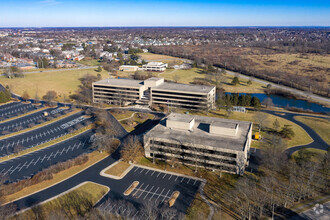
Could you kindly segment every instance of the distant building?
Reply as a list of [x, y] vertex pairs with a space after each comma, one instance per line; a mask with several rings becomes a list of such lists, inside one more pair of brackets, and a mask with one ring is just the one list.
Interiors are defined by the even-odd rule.
[[235, 112], [241, 112], [245, 113], [246, 112], [246, 108], [241, 106], [235, 106], [231, 109]]
[[129, 79], [106, 79], [93, 83], [93, 102], [101, 102], [125, 105], [137, 103], [150, 105], [157, 104], [167, 105], [169, 107], [194, 109], [199, 110], [208, 110], [214, 108], [215, 104], [215, 95], [216, 87], [210, 86], [172, 83], [164, 82], [164, 78], [159, 78], [153, 77], [144, 81]]
[[140, 68], [138, 66], [126, 65], [121, 65], [120, 67], [119, 65], [119, 70], [122, 71], [127, 71], [134, 72], [138, 70]]
[[142, 66], [142, 69], [145, 71], [155, 71], [160, 72], [165, 71], [168, 66], [168, 64], [160, 62], [149, 62], [149, 63]]
[[237, 174], [243, 174], [248, 162], [252, 132], [252, 123], [248, 122], [208, 117], [182, 114], [172, 113], [143, 136], [143, 141], [146, 157], [167, 160], [175, 159], [182, 163], [195, 166]]
[[19, 69], [23, 70], [27, 70], [35, 68], [36, 67], [29, 64], [25, 63], [20, 63], [16, 65]]

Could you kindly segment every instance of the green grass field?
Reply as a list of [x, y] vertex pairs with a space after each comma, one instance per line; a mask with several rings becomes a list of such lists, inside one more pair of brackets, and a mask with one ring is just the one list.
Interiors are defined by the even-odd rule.
[[[83, 77], [87, 73], [97, 76], [95, 75], [99, 74], [92, 69], [83, 70], [68, 70], [56, 72], [46, 72], [26, 74], [24, 78], [17, 78], [9, 79], [3, 76], [0, 77], [0, 83], [4, 86], [9, 86], [14, 93], [21, 95], [26, 91], [27, 91], [31, 98], [35, 98], [36, 93], [40, 98], [45, 95], [47, 91], [53, 90], [57, 92], [58, 98], [59, 101], [63, 101], [62, 98], [65, 93], [67, 99], [69, 95], [74, 93], [78, 88], [80, 84], [79, 78]], [[100, 74], [101, 74], [102, 78], [106, 78], [109, 76], [107, 72], [103, 70]]]
[[329, 144], [330, 144], [330, 124], [329, 120], [325, 119], [311, 117], [301, 116], [296, 116], [295, 119], [305, 124], [314, 130], [323, 140]]

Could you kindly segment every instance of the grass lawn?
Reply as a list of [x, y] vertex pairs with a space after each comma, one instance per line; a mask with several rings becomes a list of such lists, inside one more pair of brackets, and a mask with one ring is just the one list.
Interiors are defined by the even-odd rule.
[[[106, 194], [109, 190], [109, 188], [105, 186], [91, 182], [86, 182], [75, 189], [66, 193], [63, 195], [45, 203], [41, 204], [41, 208], [43, 212], [44, 216], [48, 216], [48, 215], [51, 211], [65, 208], [61, 205], [64, 201], [66, 202], [71, 201], [70, 197], [70, 193], [72, 196], [75, 192], [76, 193], [80, 196], [80, 199], [87, 200], [94, 204]], [[24, 220], [24, 217], [28, 217], [26, 218], [29, 219], [34, 215], [32, 210], [28, 210], [20, 215]], [[73, 215], [77, 215], [76, 211], [72, 208], [69, 210], [71, 211]], [[84, 206], [82, 204], [81, 207], [82, 211], [86, 211]], [[80, 201], [76, 201], [74, 202], [78, 202]]]
[[107, 174], [119, 177], [130, 167], [130, 164], [126, 163], [128, 162], [121, 161], [120, 162], [113, 166], [107, 170], [106, 169], [105, 174]]
[[[287, 144], [288, 147], [292, 147], [298, 145], [304, 145], [310, 143], [313, 139], [307, 134], [305, 130], [298, 125], [292, 122], [280, 117], [265, 113], [267, 116], [267, 120], [265, 124], [267, 128], [272, 128], [272, 125], [276, 118], [279, 122], [281, 127], [283, 127], [283, 125], [291, 125], [292, 128], [295, 134], [295, 137], [290, 140], [286, 140]], [[254, 123], [253, 130], [254, 133], [258, 130], [258, 126], [256, 122], [255, 115], [255, 113], [251, 111], [246, 113], [234, 112], [232, 114], [229, 118], [230, 119], [246, 121], [249, 121]], [[227, 118], [226, 115], [226, 111], [222, 109], [220, 110], [212, 111], [206, 114], [202, 112], [190, 112], [190, 114], [193, 114], [211, 117]], [[258, 147], [262, 144], [258, 142], [252, 142], [252, 147]], [[186, 110], [177, 109], [173, 110], [182, 113], [186, 112]], [[262, 132], [261, 135], [264, 136], [265, 132]]]
[[129, 117], [135, 112], [122, 110], [120, 111], [111, 111], [111, 113], [117, 120], [121, 120]]
[[138, 53], [137, 55], [141, 56], [141, 60], [142, 59], [148, 62], [152, 62], [157, 61], [167, 63], [172, 62], [179, 63], [179, 64], [183, 63], [183, 59], [177, 57], [173, 57], [171, 56], [158, 54], [148, 53]]
[[127, 111], [123, 110], [124, 111], [116, 112], [112, 112], [113, 116], [118, 120], [119, 120], [122, 126], [129, 132], [133, 131], [138, 125], [143, 123], [149, 119], [153, 119], [154, 117], [154, 115], [145, 113], [140, 113], [131, 111]]
[[[26, 91], [27, 91], [31, 98], [35, 98], [36, 94], [40, 98], [45, 95], [47, 91], [53, 90], [57, 92], [57, 96], [58, 101], [63, 101], [63, 95], [66, 95], [66, 98], [77, 90], [80, 83], [79, 79], [88, 73], [97, 76], [95, 75], [100, 74], [92, 69], [80, 69], [78, 70], [67, 70], [56, 72], [45, 72], [28, 74], [23, 78], [19, 78], [9, 79], [3, 76], [0, 76], [0, 83], [4, 86], [8, 85], [14, 93], [21, 95]], [[108, 72], [104, 70], [100, 72], [102, 79], [109, 77]]]
[[296, 116], [295, 119], [305, 124], [314, 130], [323, 140], [329, 144], [330, 144], [330, 124], [329, 120], [325, 119], [311, 117], [301, 116]]
[[[320, 158], [323, 158], [325, 153], [328, 153], [324, 150], [317, 149], [311, 148], [307, 148], [303, 150], [306, 150], [309, 154], [310, 152], [311, 157], [311, 161], [318, 162], [320, 161]], [[296, 158], [301, 150], [297, 151], [292, 154], [292, 158]]]
[[78, 63], [89, 66], [96, 66], [100, 65], [100, 64], [99, 60], [88, 57], [85, 58], [79, 61], [75, 61]]
[[53, 175], [53, 179], [44, 181], [35, 185], [29, 186], [13, 194], [4, 197], [4, 202], [8, 202], [16, 200], [20, 198], [34, 193], [44, 189], [60, 182], [78, 173], [84, 169], [103, 159], [109, 155], [110, 154], [104, 153], [106, 152], [100, 153], [98, 151], [94, 151], [94, 152], [88, 154], [88, 161], [85, 163], [79, 166], [74, 166]]

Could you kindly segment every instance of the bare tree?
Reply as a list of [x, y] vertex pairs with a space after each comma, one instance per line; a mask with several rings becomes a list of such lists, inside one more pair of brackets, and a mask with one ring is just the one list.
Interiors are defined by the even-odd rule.
[[266, 123], [267, 123], [268, 115], [265, 113], [260, 112], [256, 112], [254, 115], [254, 118], [255, 120], [258, 124], [259, 128], [259, 132], [264, 128]]
[[143, 156], [143, 148], [140, 142], [136, 136], [133, 136], [131, 135], [127, 138], [126, 138], [123, 144], [123, 147], [120, 153], [123, 160], [127, 162], [134, 162], [138, 157]]

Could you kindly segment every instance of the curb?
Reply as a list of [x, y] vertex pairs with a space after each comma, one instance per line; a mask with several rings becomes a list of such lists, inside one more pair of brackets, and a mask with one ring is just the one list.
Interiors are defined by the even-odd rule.
[[107, 177], [113, 179], [119, 180], [124, 178], [128, 172], [130, 172], [134, 167], [135, 166], [131, 164], [120, 176], [115, 176], [110, 174], [106, 174], [105, 171], [116, 165], [123, 160], [121, 159], [113, 163], [109, 166], [102, 170], [99, 174], [102, 176]]

